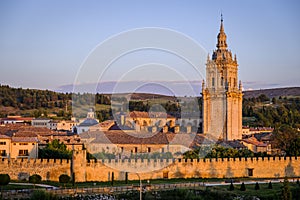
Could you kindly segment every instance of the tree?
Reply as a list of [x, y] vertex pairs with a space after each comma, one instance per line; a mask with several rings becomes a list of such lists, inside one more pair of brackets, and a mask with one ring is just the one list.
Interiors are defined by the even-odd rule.
[[281, 199], [284, 200], [292, 200], [292, 196], [289, 185], [289, 181], [288, 181], [287, 177], [285, 177], [282, 188], [281, 189]]
[[114, 172], [112, 172], [111, 181], [111, 186], [115, 185], [114, 184]]
[[259, 182], [256, 182], [255, 187], [254, 189], [257, 190], [261, 189], [260, 188], [259, 184], [257, 183]]
[[68, 151], [66, 146], [62, 141], [61, 143], [56, 139], [46, 145], [46, 147], [42, 149], [39, 149], [39, 157], [42, 158], [51, 158], [66, 159], [70, 159], [72, 155], [72, 153], [69, 149]]
[[64, 187], [66, 187], [66, 183], [69, 183], [71, 179], [71, 177], [66, 174], [63, 174], [59, 176], [59, 182], [64, 184]]
[[268, 189], [272, 189], [273, 188], [272, 185], [271, 180], [268, 185]]
[[283, 125], [278, 128], [275, 128], [274, 133], [274, 140], [273, 142], [274, 146], [279, 148], [285, 151], [287, 156], [295, 156], [300, 155], [300, 135], [297, 129], [290, 127], [292, 126], [287, 125]]
[[242, 182], [240, 189], [242, 191], [246, 191], [246, 188], [244, 182]]
[[125, 184], [128, 184], [128, 172], [125, 172]]
[[35, 188], [35, 184], [36, 184], [40, 183], [42, 179], [40, 175], [36, 174], [35, 174], [29, 177], [29, 183], [33, 183], [34, 185]]
[[233, 191], [234, 190], [234, 186], [232, 180], [229, 188], [229, 191]]
[[2, 190], [3, 186], [8, 185], [10, 181], [10, 176], [7, 174], [0, 174], [0, 180], [1, 194], [1, 200], [2, 198]]

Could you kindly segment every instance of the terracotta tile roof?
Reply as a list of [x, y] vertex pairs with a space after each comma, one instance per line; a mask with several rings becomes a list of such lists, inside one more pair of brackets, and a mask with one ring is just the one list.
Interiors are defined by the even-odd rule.
[[112, 131], [108, 131], [102, 132], [98, 131], [92, 132], [86, 132], [81, 134], [80, 136], [85, 139], [88, 139], [89, 137], [94, 138], [92, 142], [93, 143], [102, 143], [125, 144], [168, 144], [168, 141], [166, 135], [162, 133], [155, 133], [157, 134], [149, 133], [142, 133], [144, 134], [131, 132], [130, 133], [126, 132], [126, 133], [121, 130], [114, 130]]
[[17, 137], [35, 137], [39, 135], [65, 135], [68, 133], [64, 132], [60, 132], [51, 130], [47, 128], [41, 127], [35, 127], [28, 125], [27, 125], [8, 124], [4, 125], [1, 125], [0, 128], [0, 134], [4, 134], [10, 137], [14, 136]]
[[168, 141], [168, 143], [172, 145], [182, 145], [187, 147], [191, 147], [190, 146], [194, 140], [197, 135], [198, 134], [192, 133], [194, 134], [180, 134], [168, 133], [166, 134]]
[[137, 111], [133, 111], [129, 113], [129, 116], [132, 118], [176, 118], [166, 113], [162, 112], [152, 112], [148, 113], [148, 112]]
[[5, 118], [1, 118], [0, 121], [32, 121], [33, 118], [29, 117], [9, 117]]
[[267, 144], [264, 143], [259, 141], [254, 137], [250, 137], [250, 138], [243, 139], [242, 141], [247, 143], [250, 144], [260, 147], [267, 147]]
[[250, 127], [249, 130], [254, 132], [255, 131], [266, 131], [264, 132], [268, 131], [271, 132], [275, 129], [271, 127]]
[[148, 112], [132, 111], [134, 112], [130, 112], [129, 115], [131, 118], [149, 118]]
[[11, 140], [12, 138], [12, 142], [38, 142], [38, 139], [35, 137], [12, 137]]
[[38, 136], [39, 144], [46, 144], [50, 142], [51, 142], [56, 139], [65, 144], [82, 144], [81, 138], [77, 135], [72, 135], [74, 136]]
[[243, 149], [247, 147], [240, 142], [241, 141], [236, 140], [234, 141], [225, 141], [217, 142], [218, 144], [226, 148], [231, 148], [240, 149], [242, 148]]
[[271, 141], [273, 136], [273, 133], [271, 132], [262, 132], [264, 133], [254, 134], [254, 137], [259, 141]]
[[2, 134], [0, 134], [0, 139], [10, 139], [10, 137]]

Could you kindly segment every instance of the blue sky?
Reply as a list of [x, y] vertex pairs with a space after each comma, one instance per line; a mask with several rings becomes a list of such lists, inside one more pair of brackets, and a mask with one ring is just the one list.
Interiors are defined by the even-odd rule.
[[[300, 85], [300, 22], [300, 3], [296, 0], [232, 1], [183, 1], [169, 0], [161, 1], [155, 0], [129, 1], [57, 1], [0, 1], [0, 84], [8, 84], [15, 87], [50, 89], [54, 90], [63, 86], [72, 84], [76, 78], [81, 65], [95, 47], [108, 38], [121, 32], [144, 27], [157, 27], [175, 30], [195, 40], [210, 54], [215, 48], [217, 35], [220, 23], [220, 13], [223, 12], [225, 30], [229, 47], [237, 56], [239, 64], [239, 77], [244, 83], [246, 89], [252, 88], [254, 89]], [[117, 66], [114, 69], [116, 73], [121, 66]], [[116, 81], [113, 76], [110, 81]]]

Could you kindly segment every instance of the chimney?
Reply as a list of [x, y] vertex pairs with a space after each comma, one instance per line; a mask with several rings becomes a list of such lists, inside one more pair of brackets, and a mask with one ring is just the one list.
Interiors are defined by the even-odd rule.
[[166, 125], [164, 126], [163, 127], [163, 133], [167, 133], [168, 131], [168, 126]]
[[158, 127], [154, 126], [152, 128], [152, 133], [156, 133], [157, 132], [157, 128]]
[[180, 126], [178, 125], [177, 124], [174, 128], [174, 133], [179, 133], [180, 131]]
[[175, 124], [173, 120], [170, 120], [170, 126], [171, 128], [175, 126]]
[[140, 132], [141, 130], [141, 126], [137, 123], [135, 123], [135, 130], [136, 132]]
[[125, 116], [122, 114], [120, 118], [121, 118], [120, 121], [121, 125], [124, 126], [125, 122]]
[[191, 133], [191, 129], [192, 129], [191, 125], [187, 125], [186, 130], [187, 133]]

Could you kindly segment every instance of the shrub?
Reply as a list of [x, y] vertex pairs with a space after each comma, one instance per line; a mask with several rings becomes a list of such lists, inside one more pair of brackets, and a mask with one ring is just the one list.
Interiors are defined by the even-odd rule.
[[10, 180], [10, 176], [7, 174], [0, 174], [0, 186], [4, 186], [9, 184]]
[[0, 199], [2, 199], [2, 187], [9, 184], [10, 180], [10, 176], [7, 174], [0, 174], [0, 182], [1, 192], [0, 190], [1, 194]]
[[55, 200], [60, 199], [57, 196], [51, 193], [41, 190], [35, 190], [32, 194], [30, 198], [32, 200]]
[[254, 189], [257, 190], [261, 189], [260, 188], [259, 184], [257, 183], [259, 182], [256, 182], [255, 187]]
[[29, 182], [35, 184], [40, 183], [42, 179], [40, 175], [36, 174], [33, 175], [29, 177]]
[[63, 174], [59, 176], [59, 182], [64, 184], [65, 187], [65, 184], [70, 182], [71, 178], [71, 177], [66, 174]]
[[63, 174], [59, 176], [59, 182], [62, 183], [66, 183], [70, 182], [71, 178], [71, 177], [66, 174]]
[[246, 188], [244, 182], [242, 182], [240, 189], [242, 191], [246, 191]]

